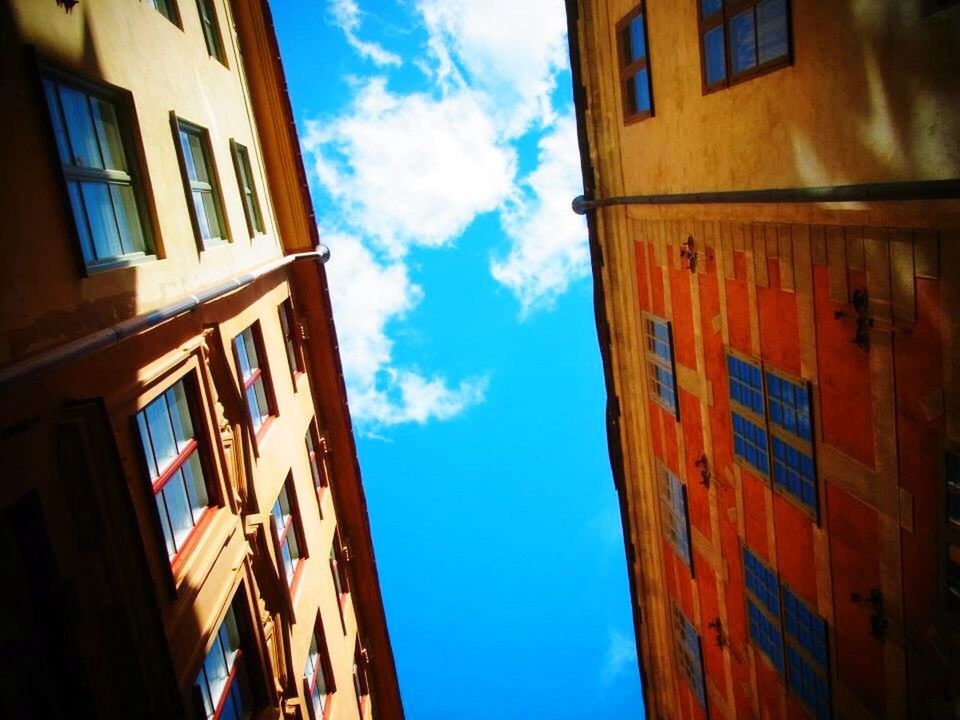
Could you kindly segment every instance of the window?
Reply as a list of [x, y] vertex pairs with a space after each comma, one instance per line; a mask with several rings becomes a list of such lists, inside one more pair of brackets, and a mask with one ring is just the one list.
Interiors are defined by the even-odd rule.
[[297, 573], [306, 554], [303, 542], [303, 533], [294, 492], [292, 475], [288, 475], [273, 507], [272, 514], [278, 545], [280, 558], [288, 585], [292, 586]]
[[123, 265], [146, 257], [153, 252], [136, 183], [136, 170], [125, 139], [115, 94], [96, 87], [48, 75], [43, 80], [46, 99], [84, 263], [88, 271]]
[[794, 595], [787, 585], [782, 586], [784, 628], [787, 654], [787, 679], [789, 688], [816, 718], [830, 718], [830, 699], [827, 668], [826, 622], [809, 609], [803, 601]]
[[173, 121], [177, 138], [180, 161], [191, 216], [199, 246], [203, 249], [225, 242], [229, 239], [225, 224], [217, 179], [212, 159], [208, 134], [205, 129], [187, 123], [174, 116]]
[[261, 436], [270, 418], [275, 414], [268, 389], [269, 375], [266, 366], [261, 363], [261, 352], [262, 344], [258, 327], [256, 323], [247, 328], [233, 340], [239, 370], [253, 429], [257, 437]]
[[225, 62], [225, 58], [222, 45], [220, 31], [214, 6], [212, 0], [197, 0], [198, 10], [205, 41], [208, 53], [222, 63]]
[[674, 415], [679, 420], [673, 351], [672, 329], [670, 322], [648, 315], [644, 315], [644, 321], [646, 340], [646, 359], [651, 386], [655, 400]]
[[747, 615], [750, 638], [755, 647], [761, 651], [782, 675], [784, 667], [783, 644], [780, 629], [780, 611], [778, 581], [774, 572], [759, 560], [751, 551], [743, 547], [743, 561], [747, 594]]
[[176, 8], [174, 4], [175, 0], [146, 0], [146, 2], [167, 18], [173, 23], [178, 24], [179, 18]]
[[693, 625], [675, 604], [673, 610], [675, 654], [682, 674], [690, 685], [694, 695], [702, 706], [706, 707], [706, 699], [702, 653], [700, 638]]
[[193, 413], [186, 380], [181, 380], [151, 402], [135, 416], [168, 556], [173, 561], [179, 558], [189, 539], [211, 507], [211, 503], [198, 441], [194, 430]]
[[296, 322], [291, 298], [287, 298], [279, 305], [279, 316], [289, 367], [294, 379], [305, 371], [303, 356], [300, 341], [299, 327]]
[[728, 354], [727, 360], [735, 456], [742, 460], [762, 475], [769, 476], [769, 455], [764, 410], [762, 376], [759, 365]]
[[369, 686], [367, 670], [368, 662], [367, 654], [366, 650], [362, 649], [358, 638], [355, 648], [355, 653], [353, 667], [353, 682], [361, 717], [363, 717], [365, 699], [369, 696]]
[[646, 29], [645, 5], [642, 4], [620, 21], [617, 26], [621, 83], [625, 120], [630, 121], [643, 119], [654, 115]]
[[661, 514], [664, 534], [684, 562], [693, 571], [690, 549], [690, 541], [686, 487], [675, 475], [659, 462], [660, 484]]
[[208, 719], [238, 720], [249, 717], [253, 708], [250, 686], [243, 663], [243, 654], [236, 610], [231, 606], [215, 635], [213, 643], [195, 680], [195, 684], [203, 711], [201, 716]]
[[341, 543], [339, 531], [336, 531], [334, 537], [330, 553], [330, 565], [334, 583], [334, 587], [338, 598], [342, 606], [350, 589], [348, 573], [347, 572], [345, 548]]
[[789, 0], [698, 0], [703, 82], [705, 91], [713, 91], [791, 63], [791, 47], [789, 9]]
[[241, 193], [248, 230], [251, 237], [256, 233], [264, 233], [264, 225], [260, 206], [253, 178], [248, 152], [246, 147], [236, 142], [231, 139], [231, 150], [239, 188]]
[[314, 486], [318, 492], [329, 485], [328, 478], [323, 458], [327, 451], [326, 440], [320, 437], [314, 418], [308, 428], [305, 438], [305, 443]]
[[817, 487], [813, 456], [813, 442], [810, 407], [810, 390], [806, 383], [796, 383], [767, 370], [766, 374], [768, 414], [773, 454], [774, 484], [795, 500], [815, 512], [818, 508]]
[[304, 675], [306, 694], [309, 699], [313, 720], [322, 720], [329, 706], [328, 697], [334, 690], [329, 662], [323, 637], [322, 627], [318, 616], [308, 653]]

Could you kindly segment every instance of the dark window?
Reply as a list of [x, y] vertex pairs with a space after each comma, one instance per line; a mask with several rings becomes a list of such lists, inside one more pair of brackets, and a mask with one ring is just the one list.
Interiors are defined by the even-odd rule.
[[205, 40], [207, 49], [209, 54], [221, 62], [225, 62], [225, 59], [219, 26], [215, 9], [212, 0], [197, 0], [198, 11]]
[[320, 437], [314, 418], [310, 423], [305, 438], [306, 449], [314, 485], [318, 492], [329, 485], [329, 481], [323, 457], [326, 453], [326, 440]]
[[355, 648], [355, 653], [353, 667], [353, 682], [361, 717], [364, 715], [364, 705], [369, 695], [368, 668], [368, 662], [366, 650], [362, 649], [358, 638]]
[[947, 521], [955, 525], [960, 525], [960, 454], [948, 450], [946, 454], [946, 507]]
[[179, 18], [175, 4], [175, 0], [146, 0], [146, 2], [171, 21], [177, 25], [179, 22]]
[[306, 557], [303, 541], [303, 532], [294, 490], [292, 475], [288, 475], [273, 507], [272, 514], [280, 554], [280, 558], [288, 585], [292, 586], [303, 559]]
[[266, 426], [269, 419], [276, 414], [273, 406], [269, 381], [269, 374], [265, 365], [262, 361], [262, 344], [258, 327], [256, 323], [247, 328], [233, 340], [241, 380], [254, 432], [259, 437]]
[[250, 236], [264, 232], [264, 225], [259, 201], [254, 181], [247, 148], [235, 141], [231, 141], [231, 149], [239, 188], [241, 193], [247, 225]]
[[661, 479], [660, 484], [661, 514], [664, 534], [687, 566], [693, 569], [690, 547], [690, 537], [686, 489], [683, 483], [671, 472], [661, 464], [659, 468]]
[[624, 116], [627, 121], [637, 120], [650, 117], [654, 114], [646, 24], [645, 6], [642, 4], [618, 23], [617, 28], [620, 63], [621, 88], [624, 107]]
[[169, 558], [173, 561], [178, 557], [211, 505], [198, 439], [194, 430], [193, 413], [186, 380], [181, 380], [165, 391], [137, 414], [136, 419], [148, 472], [151, 482], [161, 527]]
[[715, 90], [791, 63], [790, 8], [788, 0], [699, 0], [698, 5], [703, 81], [706, 91]]
[[766, 379], [768, 414], [773, 454], [773, 478], [776, 485], [792, 498], [816, 513], [818, 505], [816, 476], [813, 455], [810, 391], [808, 384], [794, 382], [767, 370]]
[[150, 255], [153, 251], [147, 231], [131, 153], [125, 139], [115, 94], [99, 88], [48, 74], [43, 80], [47, 104], [84, 262], [88, 270], [124, 265]]
[[768, 444], [764, 411], [762, 374], [759, 365], [747, 361], [731, 354], [727, 356], [727, 361], [734, 447], [734, 452], [736, 456], [762, 475], [769, 476], [770, 468]]
[[699, 635], [693, 625], [678, 607], [674, 605], [673, 610], [675, 648], [677, 661], [682, 674], [690, 685], [694, 695], [702, 706], [706, 707], [706, 697], [703, 666], [702, 651]]
[[319, 615], [312, 636], [304, 673], [306, 696], [308, 697], [313, 720], [323, 720], [329, 707], [328, 697], [334, 692], [333, 679]]
[[349, 578], [347, 570], [347, 554], [343, 545], [338, 530], [334, 535], [333, 541], [330, 553], [330, 565], [336, 594], [340, 602], [341, 612], [347, 596], [350, 590]]
[[177, 137], [178, 151], [191, 216], [201, 249], [225, 242], [229, 239], [224, 218], [219, 187], [211, 152], [208, 132], [204, 129], [186, 122], [174, 116], [173, 120]]
[[305, 371], [299, 331], [293, 310], [292, 300], [288, 298], [279, 305], [279, 316], [289, 367], [294, 379]]
[[195, 681], [195, 686], [199, 693], [204, 719], [239, 720], [250, 717], [253, 707], [249, 682], [246, 673], [236, 610], [231, 606], [219, 628]]
[[946, 563], [946, 594], [947, 608], [951, 613], [960, 618], [960, 547], [951, 544], [947, 546]]
[[780, 629], [780, 609], [778, 583], [775, 573], [764, 564], [750, 551], [744, 546], [743, 559], [747, 597], [747, 608], [749, 632], [752, 642], [770, 661], [781, 674], [784, 669], [783, 644]]
[[826, 622], [809, 608], [785, 584], [782, 588], [784, 632], [786, 641], [787, 679], [790, 690], [808, 709], [818, 719], [830, 717], [830, 698], [827, 665], [827, 631]]
[[654, 399], [675, 416], [679, 420], [674, 360], [672, 330], [671, 325], [668, 321], [645, 314], [644, 319], [646, 342], [646, 356], [649, 380]]

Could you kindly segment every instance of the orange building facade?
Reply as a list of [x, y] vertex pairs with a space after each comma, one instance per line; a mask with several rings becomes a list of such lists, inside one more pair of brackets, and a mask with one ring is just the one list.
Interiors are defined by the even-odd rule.
[[0, 9], [4, 106], [2, 202], [7, 255], [0, 270], [0, 524], [5, 577], [0, 642], [0, 717], [297, 718], [307, 720], [398, 719], [404, 717], [380, 590], [324, 270], [329, 253], [319, 242], [268, 3], [213, 0], [15, 0]]
[[610, 455], [620, 496], [647, 714], [659, 718], [946, 718], [960, 716], [960, 308], [960, 111], [955, 98], [960, 6], [952, 2], [805, 2], [782, 0], [570, 0], [567, 4], [585, 191], [574, 207], [588, 216], [596, 288], [598, 330], [607, 376]]

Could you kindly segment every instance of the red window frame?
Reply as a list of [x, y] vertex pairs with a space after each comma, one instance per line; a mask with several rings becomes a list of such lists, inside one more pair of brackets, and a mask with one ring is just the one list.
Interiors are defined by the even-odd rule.
[[[234, 337], [232, 345], [239, 379], [248, 415], [256, 440], [261, 440], [278, 414], [277, 406], [274, 394], [271, 373], [268, 365], [259, 320], [250, 325]], [[268, 415], [262, 421], [258, 429], [255, 423], [248, 393], [252, 387], [256, 393], [255, 385], [258, 380], [262, 383], [263, 393], [267, 406]], [[252, 345], [256, 354], [256, 366], [252, 363], [248, 353], [245, 348], [245, 353], [250, 369], [250, 374], [245, 376], [237, 341], [243, 342], [244, 335], [249, 332], [253, 341]]]
[[[312, 677], [304, 676], [304, 689], [309, 713], [312, 720], [326, 720], [331, 715], [332, 697], [336, 691], [333, 671], [330, 661], [321, 618], [318, 611], [312, 636], [317, 648], [317, 660], [314, 666]], [[318, 679], [321, 673], [323, 674], [325, 688], [322, 715], [318, 716], [312, 700], [317, 686]], [[310, 651], [308, 647], [308, 661]]]
[[[297, 555], [294, 559], [291, 552], [291, 559], [295, 561], [292, 577], [288, 578], [288, 585], [292, 594], [296, 587], [301, 574], [304, 562], [308, 555], [298, 501], [296, 495], [292, 473], [288, 473], [279, 493], [271, 512], [274, 531], [276, 535], [279, 568], [282, 576], [286, 577], [286, 567], [284, 563], [283, 551], [286, 547], [292, 530], [297, 544]], [[280, 503], [281, 497], [285, 493], [290, 515], [285, 515], [282, 528], [278, 527], [278, 523], [276, 510]]]
[[[243, 607], [238, 607], [238, 601], [242, 596], [240, 591], [235, 596], [225, 616], [210, 639], [210, 646], [200, 664], [194, 683], [195, 714], [198, 718], [220, 720], [227, 702], [236, 686], [241, 698], [247, 703], [247, 710], [256, 712], [257, 700], [249, 669], [245, 663], [246, 655], [244, 645], [247, 640], [247, 614]], [[212, 689], [210, 685], [211, 680], [207, 675], [207, 661], [219, 641], [222, 650], [225, 640], [221, 635], [231, 614], [235, 625], [237, 636], [237, 646], [231, 661], [226, 680], [216, 700], [212, 715], [206, 713], [204, 702], [204, 693], [201, 687], [201, 679], [206, 688], [206, 695], [213, 703]]]
[[[191, 509], [191, 520], [194, 526], [172, 554], [166, 553], [175, 578], [196, 544], [203, 530], [209, 522], [213, 512], [222, 502], [215, 483], [211, 481], [214, 476], [208, 456], [209, 441], [203, 415], [197, 406], [197, 382], [192, 372], [188, 372], [165, 387], [136, 413], [133, 422], [140, 439], [141, 456], [155, 501], [160, 544], [165, 550], [166, 542], [158, 497], [169, 483], [193, 456], [197, 456], [207, 497], [207, 505], [195, 519]], [[150, 423], [146, 416], [147, 408], [161, 401], [165, 403], [166, 417], [170, 420], [174, 411], [170, 407], [166, 395], [178, 385], [182, 385], [193, 435], [173, 459], [161, 469], [155, 455], [155, 448]], [[143, 435], [145, 429], [153, 458], [148, 457]], [[150, 468], [152, 463], [160, 473], [154, 478]], [[164, 508], [173, 533], [169, 512], [164, 501]], [[141, 415], [144, 419], [142, 425], [137, 421]]]
[[288, 297], [278, 307], [278, 311], [282, 333], [284, 340], [286, 353], [291, 375], [294, 381], [305, 373], [305, 362], [303, 354], [302, 340], [293, 307], [292, 298]]

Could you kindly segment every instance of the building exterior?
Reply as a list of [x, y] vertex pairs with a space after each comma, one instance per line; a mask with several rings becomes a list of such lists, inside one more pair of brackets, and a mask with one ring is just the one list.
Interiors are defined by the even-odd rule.
[[960, 108], [956, 100], [960, 6], [956, 2], [788, 0], [567, 0], [585, 190], [575, 209], [588, 214], [596, 287], [598, 330], [607, 373], [611, 459], [621, 500], [645, 699], [649, 716], [660, 718], [960, 718], [960, 346], [960, 179]]
[[5, 255], [0, 271], [0, 545], [5, 576], [0, 635], [0, 717], [393, 719], [403, 717], [342, 377], [323, 264], [329, 255], [319, 243], [267, 0], [13, 0], [0, 6], [4, 134], [0, 183]]

